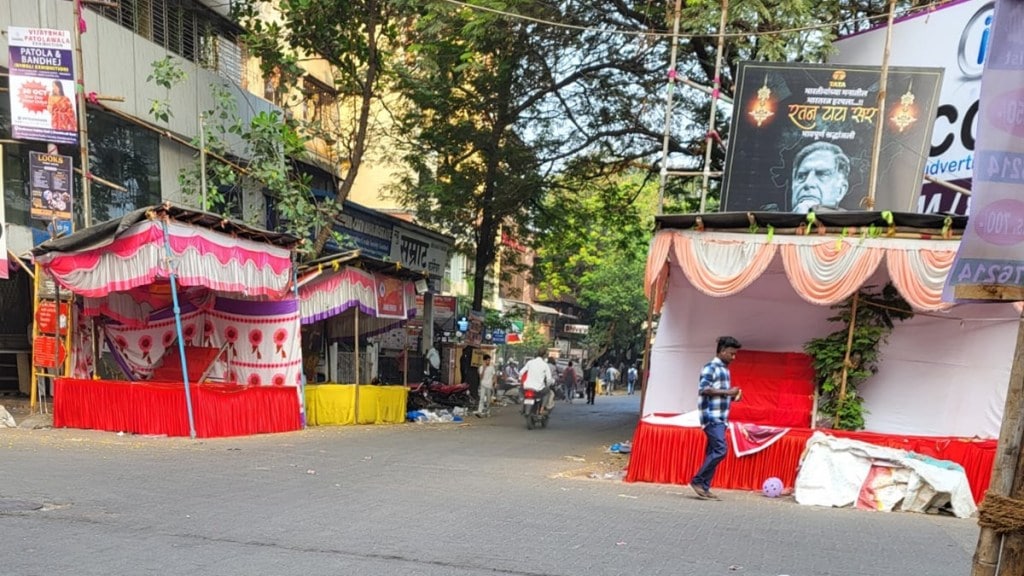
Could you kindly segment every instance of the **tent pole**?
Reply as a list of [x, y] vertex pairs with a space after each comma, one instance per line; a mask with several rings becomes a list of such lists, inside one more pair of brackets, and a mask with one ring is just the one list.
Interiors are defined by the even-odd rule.
[[643, 416], [650, 368], [649, 366], [652, 343], [654, 308], [659, 296], [660, 280], [660, 273], [655, 279], [654, 285], [651, 291], [651, 297], [649, 301], [645, 341], [641, 376], [641, 393], [640, 412], [642, 418]]
[[[303, 429], [307, 428], [306, 421], [305, 390], [306, 383], [304, 367], [300, 361], [300, 372], [299, 383], [297, 392], [299, 404], [300, 420], [300, 424]], [[293, 288], [293, 296], [299, 306], [299, 317], [296, 326], [295, 335], [299, 340], [299, 346], [300, 356], [303, 349], [301, 339], [301, 329], [302, 325], [301, 310], [301, 306], [299, 294], [298, 271], [293, 262], [292, 274], [293, 280], [292, 284]]]
[[408, 351], [409, 353], [408, 344], [408, 328], [406, 328], [403, 334], [404, 335], [403, 342], [403, 365], [402, 369], [403, 377], [403, 386], [408, 386]]
[[[859, 291], [854, 293], [853, 297], [846, 349], [841, 377], [841, 382], [839, 396], [839, 402], [840, 404], [845, 400], [852, 348], [854, 333], [856, 325], [856, 317], [859, 300]], [[838, 428], [839, 420], [838, 411], [834, 418], [834, 425]]]
[[[1024, 480], [1023, 467], [1020, 461], [1022, 438], [1024, 434], [1024, 315], [1018, 320], [1018, 331], [1015, 350], [1010, 375], [999, 439], [988, 492], [995, 495], [1021, 497], [1021, 484]], [[1010, 574], [1015, 569], [1019, 574], [1020, 566], [1008, 566], [1021, 558], [1018, 554], [1010, 554], [1010, 549], [1004, 548], [1011, 543], [1011, 535], [1006, 539], [989, 527], [981, 527], [977, 547], [973, 558], [971, 576], [995, 576], [997, 566], [1003, 563], [1001, 574]], [[1012, 548], [1019, 552], [1019, 542], [1014, 542]], [[1007, 552], [1001, 561], [1001, 548]]]
[[889, 6], [887, 26], [877, 104], [878, 113], [871, 156], [871, 161], [868, 194], [865, 209], [869, 211], [874, 210], [878, 175], [878, 168], [881, 144], [885, 123], [885, 100], [887, 96], [887, 85], [893, 26], [896, 4], [896, 0], [889, 0]]
[[355, 404], [354, 408], [355, 422], [358, 426], [359, 420], [359, 395], [360, 373], [359, 332], [359, 323], [360, 309], [358, 305], [355, 307], [354, 330], [354, 355], [355, 377], [355, 381], [354, 398]]
[[169, 239], [169, 231], [166, 218], [161, 221], [163, 230], [164, 243], [172, 295], [173, 307], [182, 372], [184, 386], [190, 438], [195, 439], [196, 433], [189, 378], [187, 368], [187, 363], [181, 317], [181, 310], [179, 302], [175, 269], [175, 265]]

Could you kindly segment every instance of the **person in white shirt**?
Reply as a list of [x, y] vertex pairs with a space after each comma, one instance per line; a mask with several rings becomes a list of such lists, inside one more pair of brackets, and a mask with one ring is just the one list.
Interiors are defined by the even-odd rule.
[[486, 354], [483, 357], [483, 364], [479, 367], [478, 372], [480, 377], [479, 398], [478, 410], [474, 413], [477, 417], [490, 416], [490, 406], [493, 395], [496, 378], [495, 368], [491, 363], [491, 356]]
[[539, 392], [547, 391], [544, 397], [544, 403], [542, 407], [544, 411], [550, 411], [554, 403], [554, 392], [552, 386], [555, 382], [555, 378], [545, 357], [548, 354], [546, 348], [540, 348], [537, 352], [537, 356], [526, 363], [520, 371], [519, 374], [523, 383], [524, 389], [530, 389]]
[[439, 353], [433, 344], [427, 352], [425, 358], [426, 362], [424, 367], [424, 371], [427, 376], [433, 379], [440, 379], [440, 357]]

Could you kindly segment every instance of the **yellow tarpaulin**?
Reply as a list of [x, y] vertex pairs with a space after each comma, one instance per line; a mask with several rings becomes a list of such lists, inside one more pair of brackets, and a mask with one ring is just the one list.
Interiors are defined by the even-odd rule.
[[[307, 424], [311, 426], [338, 425], [355, 425], [355, 385], [345, 384], [319, 384], [307, 386], [305, 390], [306, 414]], [[364, 385], [359, 387], [359, 424], [392, 424], [405, 422], [408, 390], [405, 386], [386, 386]]]

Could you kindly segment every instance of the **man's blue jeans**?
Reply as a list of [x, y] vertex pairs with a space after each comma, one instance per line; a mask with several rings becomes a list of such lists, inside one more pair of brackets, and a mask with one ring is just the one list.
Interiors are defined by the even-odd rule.
[[718, 466], [725, 456], [727, 451], [725, 436], [726, 423], [715, 422], [705, 425], [704, 430], [707, 440], [705, 459], [701, 467], [690, 483], [700, 487], [709, 491], [713, 477]]

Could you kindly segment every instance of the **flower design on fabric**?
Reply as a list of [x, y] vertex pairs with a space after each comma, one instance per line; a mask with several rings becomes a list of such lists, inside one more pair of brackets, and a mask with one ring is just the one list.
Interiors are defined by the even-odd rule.
[[260, 349], [263, 339], [263, 334], [261, 329], [253, 329], [249, 331], [248, 338], [252, 348], [252, 352], [256, 357], [258, 359], [262, 359], [262, 355]]
[[273, 386], [284, 386], [286, 378], [284, 374], [278, 373], [273, 376], [272, 381]]
[[204, 337], [206, 345], [212, 345], [213, 343], [214, 330], [213, 323], [209, 320], [204, 320], [203, 329]]
[[284, 347], [284, 345], [288, 337], [288, 331], [283, 328], [279, 328], [273, 333], [273, 338], [276, 348], [275, 354], [279, 354], [283, 358], [287, 357]]
[[296, 373], [295, 380], [295, 384], [296, 386], [300, 386], [302, 381], [302, 376], [301, 371], [300, 371]]
[[237, 384], [238, 382], [238, 376], [237, 372], [233, 369], [232, 369], [228, 371], [228, 378], [227, 376], [228, 383], [232, 383]]
[[117, 335], [114, 339], [115, 346], [120, 350], [123, 351], [128, 345], [127, 339], [122, 335]]
[[235, 326], [229, 326], [225, 329], [224, 336], [229, 344], [229, 348], [233, 356], [238, 354], [235, 347], [235, 343], [237, 340], [239, 335], [238, 330]]
[[151, 350], [153, 344], [152, 337], [148, 335], [143, 335], [139, 340], [139, 347], [143, 354], [143, 359], [148, 362], [152, 362], [150, 355]]
[[192, 343], [196, 333], [196, 325], [192, 323], [185, 325], [183, 332], [186, 343]]
[[253, 386], [260, 386], [262, 383], [260, 375], [257, 373], [251, 373], [248, 379], [248, 385]]
[[163, 333], [162, 338], [162, 343], [165, 348], [169, 347], [174, 341], [174, 335], [173, 331], [168, 330]]

